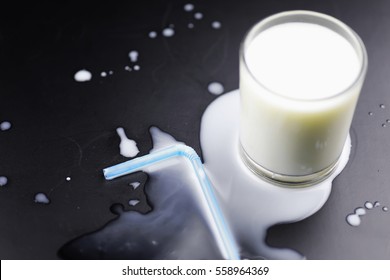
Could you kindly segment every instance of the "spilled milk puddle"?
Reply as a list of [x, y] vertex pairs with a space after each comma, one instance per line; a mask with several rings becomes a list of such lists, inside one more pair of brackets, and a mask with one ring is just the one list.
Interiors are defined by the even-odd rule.
[[[205, 169], [216, 190], [222, 208], [240, 247], [242, 258], [259, 259], [301, 259], [305, 257], [290, 249], [271, 248], [265, 242], [266, 232], [269, 227], [278, 223], [299, 221], [311, 215], [320, 209], [329, 197], [332, 181], [342, 170], [348, 161], [350, 150], [350, 138], [346, 142], [338, 168], [330, 178], [312, 187], [300, 188], [285, 188], [272, 185], [264, 181], [249, 171], [239, 157], [238, 148], [238, 131], [239, 95], [238, 90], [225, 94], [211, 103], [203, 115], [201, 129], [201, 143]], [[111, 209], [118, 217], [99, 230], [70, 241], [59, 250], [59, 256], [68, 259], [213, 259], [222, 258], [205, 220], [201, 206], [194, 191], [194, 175], [183, 159], [173, 159], [167, 164], [146, 168], [149, 179], [144, 187], [153, 210], [146, 214], [130, 211], [124, 211], [122, 205], [117, 205]], [[150, 130], [153, 142], [153, 150], [179, 143], [169, 134], [153, 126]], [[117, 132], [123, 141], [127, 141], [123, 129]], [[130, 199], [129, 206], [138, 203], [136, 199]], [[139, 182], [134, 182], [130, 184], [134, 188], [139, 187]], [[125, 148], [121, 147], [121, 153], [126, 153]], [[131, 145], [130, 150], [134, 150], [134, 145]]]

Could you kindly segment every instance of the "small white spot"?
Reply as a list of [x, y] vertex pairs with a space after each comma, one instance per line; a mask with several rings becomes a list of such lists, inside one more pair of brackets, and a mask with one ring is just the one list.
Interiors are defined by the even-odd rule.
[[151, 241], [151, 242], [154, 246], [158, 245], [158, 242], [154, 240]]
[[368, 209], [372, 209], [374, 207], [372, 203], [368, 201], [365, 203], [365, 207]]
[[129, 200], [129, 204], [130, 206], [134, 206], [138, 204], [140, 201], [135, 199], [131, 200]]
[[379, 201], [377, 201], [374, 203], [374, 207], [379, 207], [381, 205]]
[[0, 125], [0, 129], [3, 131], [9, 130], [11, 127], [11, 123], [7, 121], [3, 121]]
[[90, 81], [92, 77], [92, 73], [85, 69], [82, 69], [75, 73], [74, 77], [75, 81], [79, 82], [83, 82]]
[[201, 20], [203, 18], [203, 14], [199, 12], [198, 12], [194, 14], [194, 18], [198, 20]]
[[193, 29], [194, 28], [194, 24], [193, 23], [189, 23], [188, 26], [189, 29]]
[[131, 139], [128, 139], [125, 133], [123, 128], [119, 127], [116, 130], [121, 140], [119, 147], [120, 149], [120, 154], [123, 156], [128, 157], [132, 157], [136, 156], [139, 152], [139, 150], [135, 141]]
[[224, 92], [224, 88], [222, 84], [217, 82], [213, 82], [208, 85], [208, 90], [211, 94], [218, 95], [222, 94]]
[[38, 203], [46, 204], [50, 203], [50, 201], [46, 195], [47, 194], [41, 193], [37, 193], [35, 196], [35, 202]]
[[113, 75], [114, 72], [111, 70], [108, 72], [109, 75]]
[[139, 54], [138, 51], [134, 50], [130, 51], [128, 55], [131, 61], [132, 63], [133, 61], [133, 63], [137, 61], [138, 59]]
[[363, 208], [360, 207], [355, 210], [355, 214], [359, 215], [360, 216], [365, 215], [366, 214], [366, 210]]
[[66, 177], [66, 181], [71, 181], [71, 177]]
[[7, 184], [8, 180], [8, 178], [4, 176], [0, 176], [0, 186], [5, 186]]
[[220, 29], [222, 25], [221, 24], [219, 21], [213, 21], [211, 24], [212, 28], [216, 29]]
[[184, 10], [187, 12], [193, 11], [194, 9], [194, 5], [190, 3], [188, 3], [184, 5]]
[[129, 185], [133, 187], [133, 190], [137, 189], [140, 185], [140, 182], [133, 182], [129, 184]]
[[102, 72], [100, 73], [101, 77], [106, 77], [107, 75], [107, 73], [106, 72]]
[[360, 217], [356, 214], [352, 214], [348, 215], [346, 219], [349, 225], [350, 224], [351, 226], [355, 226], [355, 227], [360, 225], [361, 221]]
[[174, 36], [175, 32], [174, 29], [168, 27], [168, 28], [163, 29], [162, 33], [164, 37], [170, 37]]
[[386, 212], [388, 211], [388, 207], [385, 206], [381, 209]]
[[156, 38], [157, 36], [157, 32], [153, 31], [149, 32], [149, 37], [152, 38]]
[[138, 65], [134, 65], [133, 69], [136, 71], [139, 71], [140, 70], [140, 66]]
[[125, 66], [124, 70], [125, 68], [125, 70], [130, 72], [131, 71], [132, 71], [131, 67], [127, 66]]

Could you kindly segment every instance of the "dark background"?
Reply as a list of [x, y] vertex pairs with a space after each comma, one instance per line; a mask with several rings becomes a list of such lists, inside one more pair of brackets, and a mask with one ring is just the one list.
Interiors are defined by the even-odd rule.
[[[390, 206], [390, 123], [382, 127], [390, 117], [390, 1], [357, 1], [221, 1], [139, 1], [75, 2], [9, 6], [0, 8], [0, 121], [11, 121], [12, 129], [0, 132], [0, 176], [8, 177], [8, 183], [0, 188], [0, 259], [56, 259], [58, 249], [67, 242], [84, 234], [97, 230], [117, 216], [109, 209], [113, 203], [122, 203], [127, 209], [136, 209], [143, 212], [151, 210], [142, 188], [130, 192], [127, 184], [138, 177], [126, 177], [107, 183], [101, 173], [102, 168], [124, 161], [118, 150], [119, 140], [115, 130], [119, 126], [124, 127], [128, 137], [137, 141], [141, 156], [149, 151], [151, 144], [148, 127], [155, 125], [191, 146], [200, 154], [199, 132], [201, 116], [207, 105], [217, 97], [207, 92], [207, 85], [214, 81], [222, 82], [227, 92], [238, 88], [238, 49], [245, 32], [256, 22], [267, 16], [284, 10], [303, 9], [318, 11], [337, 17], [353, 28], [366, 44], [369, 60], [368, 73], [356, 111], [351, 131], [353, 145], [351, 159], [342, 174], [335, 180], [330, 198], [320, 211], [304, 221], [292, 224], [274, 226], [269, 230], [267, 240], [272, 246], [293, 248], [311, 259], [390, 259], [390, 212], [381, 211], [382, 206]], [[380, 201], [381, 207], [367, 211], [359, 228], [346, 224], [345, 217], [367, 201]], [[139, 51], [140, 71], [124, 71], [126, 65], [133, 66], [128, 57], [130, 50]], [[74, 82], [73, 75], [83, 67], [93, 73], [92, 81], [83, 83]], [[46, 192], [51, 202], [47, 205], [34, 203], [34, 195], [39, 192]], [[161, 31], [170, 24], [174, 24], [175, 34], [172, 38], [161, 37]], [[182, 10], [185, 3], [193, 3], [196, 9], [189, 13]], [[141, 203], [132, 208], [126, 202], [131, 198], [139, 198]], [[222, 29], [210, 28], [213, 20], [222, 22]], [[104, 78], [99, 76], [101, 72], [113, 70], [114, 74]], [[147, 34], [153, 30], [159, 33], [156, 39], [150, 39]], [[193, 19], [194, 12], [201, 12], [204, 16], [202, 20]], [[193, 30], [186, 27], [189, 22], [195, 23]], [[139, 174], [139, 180], [145, 182], [145, 176]]]

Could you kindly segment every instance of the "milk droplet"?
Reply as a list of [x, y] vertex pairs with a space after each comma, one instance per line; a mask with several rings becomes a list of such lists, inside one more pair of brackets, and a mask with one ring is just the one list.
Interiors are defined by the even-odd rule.
[[139, 152], [136, 142], [134, 140], [128, 139], [125, 133], [123, 128], [119, 127], [116, 130], [121, 140], [119, 147], [120, 149], [120, 154], [123, 156], [128, 157], [132, 157], [136, 156]]
[[382, 109], [386, 108], [385, 107], [385, 105], [383, 104], [381, 104], [378, 106]]
[[380, 202], [378, 201], [377, 200], [374, 204], [374, 207], [379, 207], [380, 206]]
[[0, 176], [0, 186], [5, 186], [7, 184], [8, 180], [8, 178], [4, 176]]
[[201, 20], [203, 18], [203, 14], [199, 12], [198, 12], [194, 14], [194, 18], [198, 20]]
[[92, 77], [92, 73], [85, 69], [82, 69], [75, 73], [74, 77], [75, 81], [79, 82], [83, 82], [90, 81]]
[[133, 63], [137, 61], [138, 59], [139, 54], [138, 51], [134, 50], [130, 51], [128, 55], [131, 61], [132, 63], [133, 61]]
[[113, 75], [114, 72], [111, 70], [108, 72], [109, 75]]
[[222, 94], [224, 92], [224, 88], [222, 84], [218, 82], [213, 82], [208, 85], [208, 90], [211, 94], [218, 95]]
[[47, 194], [41, 193], [37, 193], [35, 196], [35, 202], [38, 203], [46, 204], [50, 203], [50, 201], [46, 195]]
[[366, 214], [366, 210], [364, 208], [358, 207], [360, 208], [355, 209], [355, 214], [359, 215], [360, 216], [365, 215]]
[[71, 177], [66, 177], [66, 181], [71, 181]]
[[389, 123], [390, 123], [390, 119], [387, 119], [386, 122]]
[[371, 116], [373, 115], [373, 112], [369, 112], [368, 115]]
[[373, 204], [371, 202], [367, 201], [365, 204], [365, 207], [368, 209], [372, 209], [373, 208]]
[[184, 10], [187, 12], [193, 11], [194, 9], [194, 5], [190, 3], [188, 3], [184, 5]]
[[384, 122], [382, 125], [383, 128], [387, 127], [387, 126]]
[[138, 65], [134, 65], [133, 69], [136, 71], [139, 71], [140, 70], [140, 66]]
[[168, 27], [168, 28], [163, 29], [162, 33], [164, 37], [170, 37], [174, 36], [175, 32], [174, 29]]
[[133, 190], [137, 189], [140, 185], [140, 182], [133, 182], [128, 185], [132, 186]]
[[137, 205], [140, 201], [135, 199], [131, 199], [133, 200], [129, 200], [129, 205], [133, 206]]
[[132, 71], [131, 67], [127, 66], [125, 66], [124, 70], [125, 68], [125, 70], [130, 72], [131, 71]]
[[211, 24], [212, 28], [216, 29], [220, 29], [221, 27], [221, 23], [218, 21], [213, 21]]
[[151, 39], [152, 37], [152, 39], [157, 37], [157, 32], [153, 31], [150, 31], [152, 32], [148, 32], [150, 33], [148, 34]]
[[11, 127], [11, 123], [7, 121], [3, 121], [0, 125], [0, 129], [3, 131], [9, 130]]
[[194, 24], [192, 23], [190, 23], [187, 25], [189, 29], [190, 29], [194, 28]]
[[100, 73], [101, 77], [106, 77], [107, 75], [107, 73], [106, 72], [102, 72]]
[[385, 206], [381, 209], [386, 212], [388, 211], [388, 207]]
[[356, 214], [351, 214], [349, 215], [348, 215], [346, 219], [349, 225], [350, 224], [351, 226], [355, 226], [355, 227], [360, 225], [361, 224], [361, 220], [359, 216]]

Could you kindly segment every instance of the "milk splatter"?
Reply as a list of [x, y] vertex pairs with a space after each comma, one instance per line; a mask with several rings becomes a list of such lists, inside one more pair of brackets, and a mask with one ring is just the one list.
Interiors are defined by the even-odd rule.
[[67, 182], [71, 181], [71, 177], [66, 177], [66, 181], [69, 181]]
[[45, 195], [47, 194], [41, 193], [37, 193], [34, 198], [34, 201], [37, 203], [45, 204], [49, 204], [50, 202], [49, 198]]
[[136, 71], [139, 71], [140, 70], [140, 66], [138, 65], [134, 65], [133, 69]]
[[[367, 214], [366, 210], [364, 209], [372, 210], [379, 207], [382, 204], [378, 201], [376, 201], [373, 203], [369, 201], [367, 201], [364, 203], [364, 207], [366, 208], [360, 207], [356, 208], [354, 212], [348, 215], [347, 214], [346, 220], [349, 225], [356, 227], [360, 225], [361, 223], [361, 217]], [[381, 209], [385, 211], [383, 208], [387, 208], [386, 206]]]
[[121, 140], [119, 147], [120, 149], [120, 154], [125, 157], [132, 157], [136, 156], [139, 152], [139, 150], [135, 141], [131, 139], [128, 139], [123, 128], [122, 127], [118, 127], [117, 130], [116, 130]]
[[194, 10], [194, 5], [190, 3], [186, 3], [188, 4], [185, 4], [183, 8], [184, 8], [184, 11], [189, 12]]
[[201, 20], [203, 18], [203, 14], [199, 12], [198, 12], [194, 14], [194, 18], [198, 20]]
[[2, 123], [1, 121], [0, 128], [3, 132], [4, 131], [9, 130], [11, 127], [12, 126], [10, 122], [8, 121], [3, 121]]
[[139, 187], [141, 183], [139, 182], [133, 182], [128, 185], [132, 186], [133, 190], [135, 190]]
[[132, 70], [130, 66], [126, 66], [123, 68], [127, 71], [131, 72]]
[[106, 77], [107, 75], [107, 73], [103, 71], [103, 72], [100, 73], [101, 77]]
[[208, 90], [211, 94], [218, 95], [222, 94], [224, 92], [224, 88], [222, 84], [218, 82], [213, 82], [208, 85]]
[[150, 39], [151, 37], [152, 39], [157, 37], [157, 32], [153, 31], [151, 31], [151, 33], [150, 31], [148, 35]]
[[8, 182], [8, 178], [4, 176], [0, 176], [0, 186], [5, 186]]
[[222, 25], [219, 21], [213, 21], [211, 24], [212, 28], [216, 29], [220, 29]]
[[162, 35], [165, 37], [170, 37], [174, 36], [175, 32], [173, 28], [168, 27], [164, 29], [163, 28]]
[[130, 59], [130, 61], [134, 63], [135, 62], [137, 62], [139, 54], [138, 51], [134, 50], [133, 50], [131, 51], [130, 51], [128, 55]]
[[92, 79], [92, 75], [91, 72], [85, 69], [82, 69], [75, 73], [74, 76], [75, 81], [79, 82], [83, 82], [90, 81]]
[[136, 206], [140, 201], [136, 199], [130, 199], [132, 200], [128, 200], [130, 201], [128, 202], [130, 206]]
[[194, 24], [192, 23], [190, 23], [187, 25], [189, 29], [193, 29], [194, 28]]

